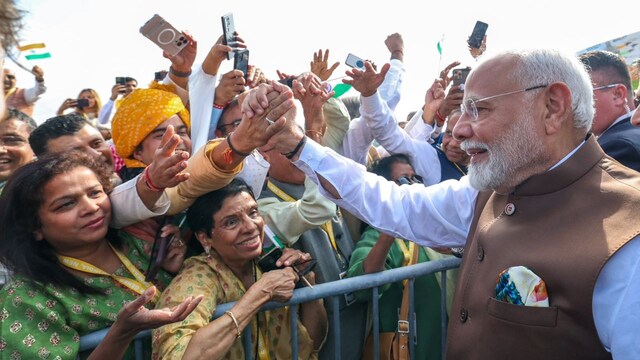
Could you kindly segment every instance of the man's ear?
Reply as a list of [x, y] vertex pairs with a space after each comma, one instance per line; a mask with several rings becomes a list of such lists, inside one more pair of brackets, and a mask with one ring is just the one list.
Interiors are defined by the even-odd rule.
[[225, 137], [225, 136], [221, 130], [216, 128], [215, 133], [216, 138], [221, 138]]
[[140, 144], [134, 151], [132, 155], [134, 159], [135, 159], [139, 161], [143, 162], [142, 157], [142, 147]]
[[40, 241], [44, 240], [44, 236], [41, 230], [35, 230], [33, 233], [36, 241]]
[[572, 118], [573, 114], [571, 91], [566, 84], [559, 82], [548, 85], [545, 101], [545, 114], [544, 118], [545, 130], [548, 135], [556, 134], [564, 125], [567, 120]]
[[613, 100], [616, 106], [618, 106], [622, 107], [626, 105], [628, 105], [627, 102], [627, 87], [622, 84], [620, 84], [613, 89]]

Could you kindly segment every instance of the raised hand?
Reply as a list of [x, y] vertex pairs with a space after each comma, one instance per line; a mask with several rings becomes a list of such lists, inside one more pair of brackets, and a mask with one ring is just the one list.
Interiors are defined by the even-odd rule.
[[459, 108], [462, 103], [464, 95], [464, 91], [458, 86], [452, 86], [449, 90], [441, 105], [439, 109], [440, 113], [443, 117], [447, 117], [454, 110]]
[[441, 79], [435, 79], [431, 86], [428, 89], [425, 95], [425, 108], [424, 110], [426, 113], [429, 109], [434, 115], [436, 111], [440, 110], [444, 102], [445, 98], [445, 93], [444, 88], [445, 80]]
[[184, 301], [175, 307], [150, 310], [143, 306], [148, 303], [155, 297], [157, 290], [154, 285], [145, 291], [142, 295], [126, 305], [118, 312], [117, 319], [112, 328], [121, 331], [126, 334], [133, 335], [141, 330], [152, 329], [171, 323], [184, 320], [197, 306], [203, 298], [203, 295], [187, 297]]
[[460, 63], [459, 61], [454, 61], [445, 67], [440, 73], [440, 79], [444, 80], [443, 87], [445, 90], [451, 82], [453, 77], [449, 75], [450, 71], [455, 67], [461, 64]]
[[184, 172], [187, 166], [187, 160], [189, 157], [189, 153], [182, 151], [176, 152], [177, 147], [182, 141], [175, 131], [172, 125], [169, 125], [166, 130], [163, 136], [162, 141], [159, 147], [155, 152], [153, 161], [147, 168], [149, 178], [156, 187], [163, 189], [173, 187], [189, 178], [189, 173]]
[[312, 62], [310, 62], [310, 66], [311, 72], [318, 76], [321, 81], [325, 81], [329, 79], [334, 71], [340, 64], [340, 62], [336, 62], [330, 67], [328, 67], [328, 62], [329, 52], [328, 48], [323, 55], [323, 51], [321, 48], [318, 52], [314, 53], [314, 57]]
[[234, 34], [235, 43], [234, 41], [234, 48], [228, 45], [224, 45], [223, 42], [224, 37], [225, 36], [221, 35], [216, 42], [209, 51], [204, 61], [203, 60], [202, 68], [205, 73], [211, 75], [217, 75], [219, 68], [223, 61], [227, 60], [227, 53], [237, 48], [245, 48], [247, 47], [242, 38], [241, 38], [236, 31]]
[[171, 56], [165, 52], [163, 52], [163, 56], [171, 61], [172, 65], [171, 66], [175, 71], [187, 73], [191, 71], [192, 66], [195, 60], [197, 53], [197, 41], [189, 34], [183, 31], [183, 34], [188, 41], [188, 45], [182, 49], [179, 53], [174, 56]]
[[218, 105], [224, 106], [232, 100], [238, 95], [245, 91], [245, 83], [244, 74], [239, 70], [232, 70], [222, 76], [218, 85], [215, 90], [215, 94], [214, 103]]
[[369, 61], [365, 61], [365, 70], [352, 69], [345, 73], [352, 79], [344, 79], [343, 82], [353, 86], [353, 88], [360, 92], [362, 96], [368, 97], [374, 94], [382, 83], [390, 67], [390, 64], [386, 63], [382, 68], [378, 74]]

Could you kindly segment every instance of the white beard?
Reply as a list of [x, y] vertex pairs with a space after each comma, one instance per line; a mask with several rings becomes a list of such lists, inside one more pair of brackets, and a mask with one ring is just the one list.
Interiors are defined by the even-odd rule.
[[466, 139], [461, 145], [462, 150], [474, 148], [487, 150], [488, 160], [479, 164], [471, 162], [468, 168], [470, 184], [476, 189], [480, 191], [512, 187], [525, 180], [528, 176], [523, 177], [523, 173], [528, 173], [527, 169], [546, 159], [545, 150], [541, 140], [535, 133], [533, 124], [534, 119], [528, 112], [516, 118], [510, 128], [506, 130], [502, 136], [496, 138], [491, 145]]

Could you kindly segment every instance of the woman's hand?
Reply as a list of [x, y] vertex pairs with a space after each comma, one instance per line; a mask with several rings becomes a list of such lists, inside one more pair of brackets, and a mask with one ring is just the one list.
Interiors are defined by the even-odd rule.
[[340, 64], [340, 62], [335, 62], [330, 68], [328, 65], [329, 49], [326, 50], [323, 56], [323, 50], [321, 49], [316, 53], [314, 53], [313, 59], [310, 63], [311, 72], [318, 76], [321, 81], [325, 81], [329, 79], [334, 71]]
[[308, 261], [312, 259], [311, 255], [302, 251], [290, 248], [284, 248], [282, 256], [276, 261], [276, 266], [280, 267], [285, 266], [283, 267], [288, 267], [299, 263]]
[[196, 307], [204, 297], [203, 295], [187, 297], [184, 301], [175, 307], [150, 310], [143, 306], [148, 303], [155, 297], [157, 290], [154, 285], [146, 290], [143, 294], [123, 307], [118, 314], [117, 319], [112, 328], [122, 332], [123, 334], [134, 337], [137, 332], [147, 329], [153, 329], [171, 323], [184, 320]]
[[285, 302], [291, 299], [295, 285], [298, 280], [298, 276], [290, 266], [283, 269], [270, 271], [264, 274], [251, 288], [255, 287], [258, 290], [269, 295], [269, 299], [280, 302]]
[[68, 98], [62, 103], [57, 112], [58, 117], [59, 116], [63, 115], [66, 110], [70, 108], [73, 108], [77, 106], [77, 100], [75, 99]]
[[162, 227], [161, 237], [170, 237], [170, 242], [167, 250], [167, 254], [161, 265], [163, 269], [170, 273], [175, 274], [180, 270], [184, 261], [187, 249], [182, 239], [181, 235], [180, 228], [173, 224], [169, 224]]

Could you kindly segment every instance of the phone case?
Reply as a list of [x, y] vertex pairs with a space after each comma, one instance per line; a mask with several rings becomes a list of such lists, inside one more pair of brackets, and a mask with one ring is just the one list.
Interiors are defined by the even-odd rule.
[[345, 64], [353, 68], [364, 69], [365, 67], [364, 62], [366, 62], [362, 59], [350, 53], [347, 57]]
[[453, 82], [451, 83], [455, 86], [456, 85], [464, 84], [468, 75], [469, 74], [471, 69], [469, 68], [458, 68], [452, 70], [452, 76]]
[[[223, 32], [223, 41], [226, 46], [234, 42], [234, 37], [235, 27], [233, 15], [232, 13], [228, 13], [221, 17]], [[227, 55], [227, 59], [230, 60], [235, 56], [235, 51], [230, 51]]]
[[188, 41], [184, 35], [159, 15], [156, 14], [140, 28], [140, 32], [146, 37], [156, 44], [168, 54], [171, 56], [177, 55], [182, 49], [188, 45]]
[[488, 24], [481, 21], [477, 21], [471, 34], [469, 38], [468, 43], [472, 48], [480, 48], [485, 35], [488, 28]]
[[244, 49], [237, 51], [234, 57], [234, 69], [237, 69], [242, 71], [246, 79], [248, 73], [249, 57], [249, 50], [245, 49]]

